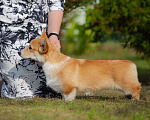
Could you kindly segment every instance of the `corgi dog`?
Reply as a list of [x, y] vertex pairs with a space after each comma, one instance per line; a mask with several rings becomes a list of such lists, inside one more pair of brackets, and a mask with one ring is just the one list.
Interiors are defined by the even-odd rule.
[[138, 99], [140, 98], [140, 95], [141, 85], [138, 80], [137, 75], [137, 71], [136, 66], [133, 62], [126, 60], [95, 60], [77, 59], [69, 57], [63, 54], [52, 44], [50, 42], [45, 32], [44, 28], [43, 27], [43, 32], [41, 36], [31, 41], [29, 46], [21, 51], [19, 53], [20, 56], [25, 59], [30, 59], [41, 62], [43, 64], [42, 67], [46, 76], [46, 81], [48, 86], [55, 90], [56, 92], [61, 93], [65, 101], [71, 101], [75, 99], [77, 91], [81, 91], [87, 93], [96, 92], [94, 91], [99, 91], [106, 88], [116, 88], [121, 90], [128, 94], [131, 94], [133, 98]]

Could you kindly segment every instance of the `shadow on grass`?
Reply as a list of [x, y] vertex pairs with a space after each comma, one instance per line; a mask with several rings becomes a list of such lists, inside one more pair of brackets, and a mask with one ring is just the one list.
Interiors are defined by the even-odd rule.
[[96, 95], [90, 96], [86, 96], [83, 94], [84, 95], [80, 94], [82, 95], [77, 95], [76, 99], [83, 99], [91, 101], [97, 101], [95, 100], [102, 101], [111, 101], [116, 102], [123, 101], [121, 102], [130, 101], [140, 101], [142, 104], [142, 102], [150, 104], [150, 86], [142, 86], [142, 88], [140, 94], [140, 100], [134, 100], [132, 99], [132, 95], [126, 95], [121, 92], [117, 90], [113, 92], [111, 90], [109, 91], [101, 91], [101, 92], [96, 94]]
[[122, 96], [112, 97], [98, 96], [77, 96], [76, 99], [81, 99], [92, 100], [96, 99], [94, 100], [100, 100], [104, 101], [105, 100], [110, 101], [108, 100], [112, 101], [113, 99], [113, 101], [118, 100], [125, 100], [126, 99], [131, 100], [132, 98], [132, 96], [130, 95], [126, 95]]

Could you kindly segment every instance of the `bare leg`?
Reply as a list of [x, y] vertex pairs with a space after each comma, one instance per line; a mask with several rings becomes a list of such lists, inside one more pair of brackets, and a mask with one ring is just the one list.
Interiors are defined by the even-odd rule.
[[3, 81], [0, 81], [0, 98], [1, 96], [1, 90], [3, 83]]

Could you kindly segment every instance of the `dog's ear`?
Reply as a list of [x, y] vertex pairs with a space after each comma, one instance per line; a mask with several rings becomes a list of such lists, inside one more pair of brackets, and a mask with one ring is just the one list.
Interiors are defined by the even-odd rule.
[[48, 45], [45, 38], [44, 38], [41, 43], [39, 47], [39, 52], [40, 54], [44, 54], [47, 53], [48, 49]]
[[45, 30], [43, 26], [43, 31], [41, 36], [42, 38], [46, 38], [47, 36], [46, 32], [45, 31]]

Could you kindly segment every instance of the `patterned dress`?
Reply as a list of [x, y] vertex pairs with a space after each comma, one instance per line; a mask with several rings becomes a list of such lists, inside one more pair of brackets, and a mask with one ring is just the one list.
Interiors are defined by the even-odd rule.
[[46, 85], [45, 75], [44, 74], [40, 63], [30, 60], [23, 59], [18, 55], [18, 51], [19, 51], [29, 45], [29, 42], [33, 39], [41, 35], [43, 26], [47, 31], [48, 13], [49, 11], [56, 10], [64, 10], [64, 0], [0, 0], [0, 80], [4, 81], [1, 92], [1, 97], [16, 98], [20, 98], [33, 97], [37, 95], [42, 96], [46, 96], [53, 97], [57, 95], [55, 91], [54, 91]]

